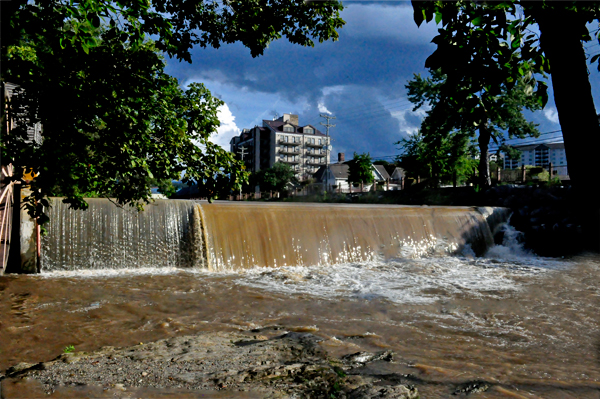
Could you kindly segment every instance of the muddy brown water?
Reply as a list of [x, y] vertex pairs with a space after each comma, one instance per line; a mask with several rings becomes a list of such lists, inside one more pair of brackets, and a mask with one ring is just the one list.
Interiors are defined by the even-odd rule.
[[488, 382], [492, 387], [488, 391], [471, 395], [478, 398], [600, 398], [600, 257], [592, 255], [563, 260], [551, 260], [522, 255], [508, 256], [505, 248], [484, 258], [442, 256], [408, 259], [377, 260], [325, 267], [296, 267], [217, 273], [165, 268], [155, 269], [48, 272], [38, 276], [10, 275], [0, 276], [0, 371], [19, 362], [47, 361], [61, 354], [66, 346], [73, 345], [76, 350], [91, 351], [106, 346], [125, 346], [204, 331], [244, 331], [274, 325], [282, 326], [284, 330], [308, 331], [325, 338], [324, 346], [336, 355], [361, 350], [373, 351], [391, 349], [397, 354], [395, 363], [387, 365], [379, 372], [409, 374], [424, 398], [450, 398], [458, 385], [472, 381]]

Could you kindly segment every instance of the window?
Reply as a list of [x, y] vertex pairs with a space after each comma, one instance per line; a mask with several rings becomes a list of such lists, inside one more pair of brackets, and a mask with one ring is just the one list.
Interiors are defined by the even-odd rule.
[[303, 129], [304, 133], [309, 134], [313, 134], [314, 130], [313, 129], [309, 127], [306, 127]]
[[322, 140], [320, 139], [318, 139], [318, 144], [321, 145], [322, 144]]
[[284, 132], [294, 132], [294, 128], [291, 126], [284, 126], [283, 129]]

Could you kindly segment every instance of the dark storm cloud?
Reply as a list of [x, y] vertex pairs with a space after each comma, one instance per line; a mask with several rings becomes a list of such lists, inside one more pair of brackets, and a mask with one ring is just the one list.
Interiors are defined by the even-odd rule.
[[169, 61], [168, 71], [185, 83], [206, 82], [209, 89], [228, 104], [238, 127], [250, 127], [264, 119], [271, 118], [275, 109], [280, 115], [285, 112], [300, 113], [300, 124], [318, 124], [320, 111], [327, 109], [337, 116], [336, 127], [332, 132], [335, 148], [345, 152], [370, 152], [374, 154], [386, 154], [393, 150], [393, 144], [403, 133], [402, 129], [408, 123], [418, 126], [420, 117], [405, 117], [403, 124], [393, 116], [388, 103], [405, 99], [406, 91], [404, 86], [413, 73], [424, 72], [425, 59], [435, 48], [429, 42], [435, 34], [435, 26], [427, 25], [418, 30], [412, 19], [412, 9], [409, 5], [391, 2], [368, 4], [350, 2], [342, 15], [348, 24], [340, 31], [340, 41], [317, 43], [313, 49], [293, 45], [283, 40], [272, 43], [263, 56], [252, 59], [248, 50], [239, 44], [225, 45], [219, 49], [194, 49], [192, 65]]
[[324, 101], [328, 110], [333, 112], [336, 117], [332, 122], [336, 125], [331, 131], [334, 153], [343, 152], [349, 157], [355, 152], [368, 152], [373, 156], [392, 154], [393, 142], [399, 140], [399, 121], [392, 117], [390, 111], [383, 106], [371, 89], [358, 85], [354, 86], [347, 86], [340, 90], [325, 96]]

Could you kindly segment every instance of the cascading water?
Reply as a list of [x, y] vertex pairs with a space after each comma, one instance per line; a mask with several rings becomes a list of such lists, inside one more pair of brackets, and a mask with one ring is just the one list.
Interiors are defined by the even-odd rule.
[[326, 265], [423, 254], [432, 251], [453, 252], [468, 244], [478, 254], [482, 254], [493, 242], [493, 231], [497, 223], [505, 221], [508, 215], [506, 210], [494, 208], [396, 206], [329, 204], [202, 203], [192, 201], [160, 200], [146, 207], [144, 212], [139, 213], [131, 209], [119, 208], [106, 199], [90, 199], [88, 211], [73, 211], [56, 199], [49, 211], [50, 222], [48, 235], [43, 241], [43, 270], [103, 269], [125, 269], [148, 267], [199, 267], [218, 271], [266, 267]]
[[216, 271], [260, 267], [324, 265], [336, 264], [402, 256], [402, 252], [423, 253], [436, 249], [452, 253], [468, 242], [480, 255], [492, 242], [492, 233], [484, 215], [474, 208], [460, 207], [435, 207], [321, 204], [250, 204], [221, 203], [203, 205], [203, 224], [207, 237], [209, 266]]
[[202, 246], [202, 238], [197, 228], [199, 222], [194, 203], [189, 201], [160, 201], [147, 205], [144, 212], [138, 212], [131, 208], [119, 208], [106, 199], [87, 199], [90, 208], [85, 211], [73, 211], [55, 197], [52, 207], [47, 211], [50, 218], [48, 234], [43, 240], [43, 270], [103, 269], [130, 269], [146, 267], [178, 267], [203, 266], [204, 257], [199, 251]]

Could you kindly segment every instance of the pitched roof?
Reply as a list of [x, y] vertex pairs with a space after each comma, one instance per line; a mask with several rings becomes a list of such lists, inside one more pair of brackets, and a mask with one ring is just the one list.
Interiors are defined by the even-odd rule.
[[405, 174], [405, 170], [399, 167], [395, 167], [395, 168], [391, 174], [391, 177], [396, 179], [400, 178], [404, 178]]
[[314, 129], [314, 133], [309, 133], [319, 136], [326, 136], [312, 125], [307, 125], [302, 127], [298, 125], [293, 124], [288, 121], [284, 122], [280, 120], [263, 120], [263, 124], [266, 124], [274, 130], [277, 131], [283, 132], [283, 125], [290, 125], [294, 126], [295, 130], [294, 132], [285, 132], [288, 133], [304, 134], [302, 130], [305, 127], [310, 127]]
[[[333, 164], [329, 164], [329, 169], [333, 175], [337, 179], [347, 179], [349, 172], [349, 165], [344, 163], [342, 164], [337, 163]], [[323, 176], [325, 172], [325, 166], [321, 166], [317, 171], [314, 176], [317, 181], [322, 180]]]
[[390, 178], [390, 176], [383, 165], [373, 165], [376, 170], [378, 171], [384, 181]]

